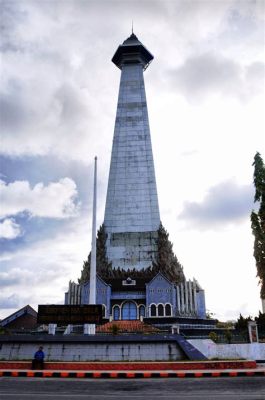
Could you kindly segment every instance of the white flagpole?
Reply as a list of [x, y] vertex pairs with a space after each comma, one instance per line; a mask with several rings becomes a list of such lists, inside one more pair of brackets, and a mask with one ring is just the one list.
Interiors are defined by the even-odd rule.
[[[95, 157], [94, 170], [94, 181], [93, 202], [93, 206], [92, 229], [92, 237], [91, 252], [90, 275], [90, 285], [89, 304], [96, 304], [96, 221], [97, 199], [97, 157]], [[84, 329], [84, 334], [95, 334], [95, 324], [85, 324]]]
[[92, 236], [91, 255], [90, 276], [90, 289], [89, 304], [96, 304], [96, 220], [97, 198], [97, 157], [95, 157], [94, 172], [94, 184], [93, 205], [92, 230]]

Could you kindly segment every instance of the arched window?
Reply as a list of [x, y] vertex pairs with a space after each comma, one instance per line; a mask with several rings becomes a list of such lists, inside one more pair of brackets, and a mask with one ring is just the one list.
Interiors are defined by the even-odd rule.
[[167, 316], [171, 316], [172, 315], [172, 311], [171, 306], [170, 304], [166, 304], [165, 309], [165, 315]]
[[137, 307], [135, 303], [131, 301], [128, 301], [124, 303], [122, 307], [122, 320], [136, 320], [137, 318]]
[[115, 320], [119, 320], [120, 318], [120, 310], [119, 306], [114, 306], [113, 309], [113, 319]]
[[156, 307], [153, 303], [150, 308], [150, 312], [151, 316], [152, 317], [156, 316]]
[[140, 305], [139, 310], [139, 319], [141, 317], [145, 317], [145, 306], [144, 305]]
[[164, 316], [164, 306], [161, 304], [159, 304], [158, 307], [158, 316]]

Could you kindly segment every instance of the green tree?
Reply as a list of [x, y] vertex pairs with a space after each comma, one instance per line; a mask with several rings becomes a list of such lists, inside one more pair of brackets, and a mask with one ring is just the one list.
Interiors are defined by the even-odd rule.
[[179, 283], [185, 280], [185, 277], [183, 272], [183, 268], [173, 251], [173, 246], [169, 239], [169, 235], [161, 223], [158, 230], [157, 249], [158, 250], [157, 255], [156, 261], [153, 262], [153, 271], [156, 273], [160, 272], [164, 274], [169, 280]]
[[[109, 278], [112, 274], [111, 263], [109, 263], [106, 254], [106, 245], [107, 235], [105, 231], [104, 224], [102, 224], [99, 229], [97, 233], [96, 245], [97, 249], [96, 260], [97, 269], [97, 273], [103, 278]], [[90, 273], [91, 253], [90, 251], [87, 261], [84, 261], [80, 279], [79, 278], [79, 283], [84, 283], [89, 280]]]
[[217, 336], [216, 332], [212, 332], [214, 331], [210, 332], [208, 336], [209, 338], [210, 339], [214, 342], [216, 343], [218, 339], [218, 334]]
[[[185, 280], [185, 278], [182, 267], [173, 251], [172, 243], [169, 240], [169, 235], [161, 223], [158, 230], [157, 245], [157, 254], [156, 258], [150, 266], [146, 268], [142, 268], [141, 270], [116, 268], [112, 268], [112, 264], [108, 261], [106, 253], [106, 247], [107, 235], [103, 224], [98, 230], [96, 243], [97, 249], [97, 274], [107, 282], [112, 279], [126, 279], [130, 277], [134, 279], [143, 279], [150, 280], [159, 272], [163, 273], [168, 279], [174, 282], [179, 283]], [[91, 253], [88, 254], [88, 259], [84, 261], [80, 279], [77, 281], [80, 283], [86, 283], [89, 279], [90, 273]]]
[[252, 321], [252, 318], [250, 316], [245, 318], [240, 314], [240, 315], [235, 324], [235, 329], [239, 331], [243, 332], [247, 331], [248, 327], [248, 321]]
[[252, 210], [251, 217], [251, 224], [252, 232], [254, 236], [254, 255], [256, 262], [257, 274], [261, 287], [261, 299], [265, 299], [265, 166], [260, 154], [257, 152], [254, 158], [253, 167], [254, 165], [254, 179], [255, 193], [254, 202], [259, 202], [259, 210], [256, 212]]
[[224, 335], [228, 344], [231, 344], [232, 338], [232, 331], [230, 329], [226, 329], [224, 333]]
[[119, 333], [120, 329], [118, 325], [116, 324], [112, 324], [111, 327], [111, 332], [113, 335], [117, 335]]
[[259, 312], [259, 314], [256, 318], [255, 316], [255, 321], [256, 321], [258, 326], [265, 332], [265, 313], [263, 313]]

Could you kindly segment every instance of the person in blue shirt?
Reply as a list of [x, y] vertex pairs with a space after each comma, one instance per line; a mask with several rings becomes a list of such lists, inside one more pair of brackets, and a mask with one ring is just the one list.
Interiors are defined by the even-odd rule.
[[32, 360], [32, 369], [43, 369], [44, 363], [44, 361], [45, 355], [43, 351], [43, 347], [41, 345], [36, 353], [35, 351], [33, 362]]

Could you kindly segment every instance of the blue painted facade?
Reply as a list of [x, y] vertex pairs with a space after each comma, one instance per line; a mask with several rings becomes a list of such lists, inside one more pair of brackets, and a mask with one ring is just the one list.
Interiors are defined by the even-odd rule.
[[[159, 272], [152, 280], [146, 283], [139, 283], [135, 280], [129, 278], [125, 281], [120, 280], [117, 286], [117, 279], [114, 287], [109, 283], [104, 282], [98, 275], [97, 280], [96, 303], [102, 304], [104, 308], [105, 318], [111, 318], [115, 320], [122, 319], [138, 319], [148, 317], [153, 317], [157, 318], [182, 316], [182, 317], [205, 318], [206, 314], [205, 305], [204, 292], [197, 283], [189, 281], [177, 286]], [[89, 282], [81, 285], [81, 304], [89, 304]]]
[[[110, 306], [111, 290], [111, 286], [106, 283], [97, 275], [96, 286], [96, 304], [102, 304], [105, 311], [105, 317], [109, 317]], [[81, 304], [89, 304], [90, 282], [89, 284], [89, 281], [82, 285], [81, 296]]]
[[159, 273], [148, 283], [146, 285], [146, 302], [149, 312], [149, 316], [163, 316], [165, 315], [170, 316], [175, 315], [176, 307], [176, 290], [175, 285], [166, 278], [161, 274]]
[[197, 313], [199, 318], [201, 318], [205, 319], [206, 317], [206, 312], [205, 297], [204, 290], [200, 289], [198, 293], [197, 294], [197, 305], [198, 309]]

